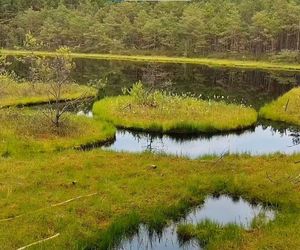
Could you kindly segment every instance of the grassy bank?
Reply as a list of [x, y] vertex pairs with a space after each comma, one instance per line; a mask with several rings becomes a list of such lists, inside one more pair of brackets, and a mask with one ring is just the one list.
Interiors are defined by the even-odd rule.
[[[49, 85], [45, 83], [37, 83], [33, 84], [29, 82], [17, 82], [13, 80], [9, 77], [0, 75], [0, 108], [11, 106], [17, 106], [47, 103], [54, 100], [53, 96], [49, 93], [50, 89]], [[80, 98], [92, 97], [97, 94], [97, 90], [93, 88], [86, 86], [74, 84], [66, 84], [62, 89], [61, 100], [72, 100]]]
[[205, 133], [220, 132], [233, 130], [237, 130], [249, 127], [255, 123], [257, 119], [257, 115], [254, 109], [231, 104], [226, 104], [222, 102], [204, 101], [191, 97], [185, 97], [169, 95], [165, 93], [157, 91], [149, 94], [143, 87], [141, 83], [136, 83], [128, 93], [128, 95], [106, 98], [99, 101], [94, 104], [93, 109], [94, 114], [103, 119], [111, 122], [118, 127], [157, 132], [172, 133], [197, 133], [201, 132]]
[[300, 125], [300, 88], [295, 88], [290, 91], [271, 103], [266, 105], [262, 107], [259, 113], [261, 117], [272, 120], [285, 122], [297, 125]]
[[[193, 58], [179, 57], [157, 56], [130, 55], [101, 54], [74, 53], [73, 53], [71, 55], [75, 58], [93, 59], [97, 59], [126, 61], [149, 62], [172, 63], [181, 63], [194, 64], [205, 65], [213, 67], [243, 68], [256, 69], [280, 70], [285, 71], [296, 71], [300, 70], [300, 65], [298, 64], [275, 63], [262, 61], [255, 61], [227, 59], [207, 58]], [[43, 51], [33, 51], [35, 52], [20, 50], [6, 50], [2, 49], [4, 50], [0, 50], [0, 54], [4, 55], [21, 56], [25, 56], [33, 53], [34, 55], [43, 56], [54, 56], [57, 54], [55, 52]]]
[[66, 113], [59, 128], [54, 127], [49, 118], [44, 115], [41, 111], [23, 110], [11, 109], [4, 109], [0, 111], [0, 135], [1, 139], [0, 144], [0, 154], [4, 157], [16, 156], [21, 157], [25, 155], [29, 155], [41, 152], [53, 150], [59, 150], [72, 147], [78, 147], [83, 145], [105, 141], [114, 137], [115, 131], [114, 127], [102, 121], [100, 121], [83, 116], [78, 116], [70, 113]]
[[199, 245], [209, 249], [215, 248], [222, 245], [227, 247], [224, 248], [238, 249], [242, 248], [243, 240], [242, 240], [246, 233], [241, 227], [236, 224], [220, 225], [214, 222], [207, 220], [205, 220], [196, 225], [188, 224], [183, 224], [179, 225], [177, 232], [179, 236], [183, 241], [187, 241], [193, 239], [200, 243]]
[[[266, 202], [278, 206], [278, 215], [274, 221], [265, 226], [245, 232], [246, 237], [242, 239], [242, 244], [234, 249], [298, 249], [300, 245], [299, 231], [300, 221], [300, 210], [299, 183], [297, 179], [300, 165], [293, 163], [299, 160], [300, 155], [288, 156], [277, 155], [261, 157], [227, 156], [220, 160], [212, 158], [193, 161], [181, 158], [160, 156], [148, 154], [134, 154], [116, 153], [97, 150], [88, 152], [79, 152], [67, 151], [59, 153], [38, 154], [34, 157], [19, 159], [1, 158], [0, 179], [1, 186], [0, 193], [0, 245], [5, 249], [15, 249], [59, 233], [58, 237], [38, 245], [37, 249], [75, 249], [96, 246], [100, 249], [104, 249], [122, 236], [126, 231], [134, 230], [139, 222], [144, 222], [158, 229], [171, 218], [182, 215], [188, 206], [199, 203], [209, 193], [229, 193], [249, 200]], [[224, 244], [219, 240], [212, 249], [231, 249], [235, 239]], [[158, 168], [151, 168], [154, 163]]]

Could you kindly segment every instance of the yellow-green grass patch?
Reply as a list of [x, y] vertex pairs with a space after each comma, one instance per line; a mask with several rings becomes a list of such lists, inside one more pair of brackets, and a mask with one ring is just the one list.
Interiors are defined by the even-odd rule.
[[93, 113], [100, 118], [108, 121], [119, 127], [148, 131], [171, 133], [206, 133], [221, 132], [244, 129], [253, 125], [257, 120], [257, 114], [254, 109], [237, 105], [220, 102], [197, 100], [196, 98], [188, 97], [181, 98], [172, 96], [166, 97], [162, 104], [158, 104], [156, 107], [136, 103], [134, 97], [128, 96], [120, 96], [116, 97], [111, 97], [103, 99], [95, 103], [93, 107]]
[[[0, 75], [0, 108], [11, 106], [17, 106], [37, 104], [46, 103], [53, 101], [55, 101], [54, 97], [50, 93], [50, 88], [49, 84], [45, 83], [39, 83], [21, 82], [17, 82], [7, 76]], [[93, 88], [87, 86], [75, 84], [69, 83], [71, 84], [65, 84], [62, 88], [61, 97], [60, 101], [66, 101], [81, 98], [93, 97], [97, 95], [97, 90]]]
[[34, 153], [53, 150], [59, 150], [72, 147], [79, 147], [87, 144], [98, 143], [114, 138], [115, 133], [115, 129], [112, 125], [102, 121], [69, 113], [65, 113], [58, 128], [53, 125], [51, 119], [38, 110], [33, 111], [33, 110], [8, 108], [0, 110], [0, 135], [1, 139], [0, 144], [0, 155], [8, 157], [15, 154], [20, 156], [30, 153]]
[[276, 100], [262, 107], [259, 113], [260, 116], [267, 119], [276, 121], [280, 121], [289, 123], [297, 125], [300, 125], [300, 89], [299, 87], [291, 90], [287, 93], [280, 97]]
[[[108, 152], [99, 149], [87, 152], [66, 151], [57, 153], [51, 152], [24, 159], [1, 159], [0, 178], [0, 244], [3, 249], [15, 249], [59, 233], [59, 237], [37, 245], [37, 249], [75, 249], [96, 246], [100, 249], [107, 249], [107, 243], [118, 238], [118, 234], [124, 234], [130, 221], [121, 218], [135, 218], [135, 222], [143, 221], [152, 225], [161, 225], [171, 218], [182, 215], [184, 204], [195, 205], [201, 203], [205, 196], [214, 193], [223, 193], [241, 196], [245, 199], [269, 203], [278, 207], [276, 219], [268, 224], [242, 233], [240, 243], [229, 241], [224, 244], [218, 241], [212, 249], [300, 249], [299, 229], [300, 223], [300, 187], [297, 178], [299, 174], [299, 167], [295, 162], [299, 160], [300, 155], [287, 156], [279, 155], [255, 157], [241, 156], [224, 156], [222, 160], [214, 159], [187, 160], [182, 158], [161, 156], [146, 154], [132, 154]], [[12, 220], [2, 221], [10, 217]], [[158, 167], [152, 169], [153, 164]]]

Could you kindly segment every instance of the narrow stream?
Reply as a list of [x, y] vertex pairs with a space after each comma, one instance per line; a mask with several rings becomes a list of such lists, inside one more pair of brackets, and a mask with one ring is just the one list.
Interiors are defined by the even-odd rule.
[[160, 135], [148, 133], [143, 133], [133, 132], [126, 130], [118, 130], [114, 142], [102, 148], [115, 151], [136, 152], [142, 152], [147, 151], [155, 153], [160, 153], [187, 157], [195, 159], [196, 158], [207, 155], [221, 155], [227, 153], [235, 154], [238, 153], [246, 153], [252, 155], [258, 155], [274, 153], [278, 152], [288, 154], [300, 152], [300, 130], [290, 128], [282, 129], [276, 129], [269, 125], [258, 125], [257, 127], [239, 133], [235, 133], [211, 135], [203, 135], [195, 137], [190, 137], [186, 136], [180, 137], [174, 137], [167, 135]]
[[150, 234], [146, 226], [144, 225], [140, 225], [139, 231], [130, 238], [123, 240], [117, 248], [119, 250], [139, 250], [143, 249], [154, 250], [177, 250], [181, 249], [192, 250], [201, 249], [201, 246], [197, 242], [193, 240], [187, 243], [182, 243], [177, 234], [177, 226], [180, 224], [187, 223], [195, 225], [200, 222], [207, 219], [222, 225], [225, 225], [229, 223], [236, 223], [246, 229], [250, 229], [252, 220], [259, 215], [264, 215], [267, 221], [273, 220], [275, 217], [275, 213], [273, 210], [266, 208], [261, 205], [253, 205], [241, 198], [237, 199], [224, 195], [217, 197], [207, 197], [204, 204], [191, 210], [185, 217], [176, 222], [173, 222], [168, 226], [164, 228], [161, 234]]

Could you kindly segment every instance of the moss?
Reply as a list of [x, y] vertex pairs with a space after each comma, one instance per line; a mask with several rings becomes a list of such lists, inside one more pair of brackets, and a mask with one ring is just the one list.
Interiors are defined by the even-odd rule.
[[114, 249], [114, 247], [119, 245], [123, 239], [129, 237], [138, 232], [139, 226], [141, 222], [141, 219], [139, 215], [133, 212], [125, 216], [118, 218], [111, 224], [109, 228], [101, 233], [99, 237], [93, 240], [86, 242], [80, 242], [80, 249], [99, 249], [101, 250]]
[[289, 123], [297, 125], [300, 125], [300, 88], [294, 88], [287, 93], [280, 97], [276, 100], [269, 104], [268, 104], [261, 108], [259, 115], [264, 118], [276, 121], [280, 121]]
[[[296, 71], [300, 70], [299, 64], [276, 63], [272, 62], [260, 61], [240, 60], [228, 59], [206, 58], [193, 58], [179, 57], [157, 56], [130, 55], [103, 54], [83, 53], [71, 53], [71, 56], [75, 58], [96, 59], [127, 61], [148, 62], [173, 63], [179, 63], [194, 64], [205, 65], [213, 67], [243, 68], [256, 69], [264, 69], [286, 71]], [[21, 56], [25, 56], [33, 53], [34, 55], [41, 56], [54, 56], [57, 54], [54, 52], [40, 51], [31, 52], [33, 51], [15, 50], [0, 50], [0, 54], [5, 55]]]
[[[33, 84], [29, 82], [17, 82], [13, 80], [6, 76], [0, 76], [0, 108], [11, 106], [17, 106], [47, 103], [55, 100], [49, 94], [49, 86], [45, 83], [37, 83]], [[86, 86], [75, 84], [67, 84], [63, 87], [62, 92], [61, 101], [73, 100], [80, 98], [93, 97], [97, 95], [97, 90], [93, 88]]]
[[111, 122], [118, 127], [157, 132], [172, 133], [205, 133], [220, 132], [243, 129], [251, 126], [255, 124], [257, 119], [257, 115], [254, 109], [231, 104], [203, 101], [188, 97], [184, 98], [168, 97], [163, 104], [159, 104], [155, 107], [140, 104], [135, 102], [134, 97], [127, 96], [114, 97], [106, 98], [95, 103], [93, 107], [93, 113], [103, 119]]
[[[240, 194], [244, 199], [261, 201], [278, 205], [278, 213], [275, 220], [266, 226], [247, 231], [242, 239], [244, 249], [299, 249], [300, 245], [299, 231], [300, 221], [300, 205], [299, 186], [296, 182], [300, 167], [295, 162], [299, 159], [300, 155], [287, 156], [279, 155], [255, 157], [245, 157], [227, 156], [217, 163], [215, 159], [205, 161], [183, 159], [175, 157], [164, 157], [148, 154], [132, 154], [108, 152], [97, 150], [86, 152], [69, 151], [41, 153], [34, 156], [15, 159], [11, 157], [1, 158], [0, 179], [0, 220], [6, 218], [19, 215], [23, 215], [13, 220], [0, 222], [0, 245], [10, 249], [15, 249], [41, 239], [60, 233], [60, 237], [37, 246], [47, 249], [76, 249], [80, 246], [96, 246], [116, 240], [124, 232], [134, 232], [140, 221], [148, 223], [155, 228], [165, 225], [166, 220], [183, 215], [187, 203], [192, 206], [205, 196], [214, 192]], [[213, 244], [213, 249], [240, 249], [237, 241], [233, 238], [227, 240], [225, 245], [220, 240]], [[78, 199], [60, 206], [52, 207], [50, 206], [76, 197], [97, 192], [97, 195]], [[150, 163], [158, 166], [156, 170], [149, 169]], [[268, 172], [273, 181], [265, 177]], [[113, 223], [119, 223], [113, 227]]]
[[83, 116], [78, 116], [73, 114], [67, 113], [63, 117], [62, 122], [59, 128], [56, 128], [51, 122], [50, 118], [46, 117], [42, 112], [25, 109], [21, 110], [9, 109], [0, 110], [0, 135], [2, 139], [0, 142], [0, 153], [4, 156], [9, 156], [19, 154], [21, 157], [23, 154], [34, 153], [52, 150], [60, 150], [72, 147], [79, 147], [86, 144], [102, 142], [114, 137], [115, 132], [115, 128], [111, 125], [105, 122], [93, 119]]

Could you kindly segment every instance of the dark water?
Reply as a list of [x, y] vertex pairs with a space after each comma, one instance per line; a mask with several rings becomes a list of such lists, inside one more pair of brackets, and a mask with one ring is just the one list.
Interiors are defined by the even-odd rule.
[[277, 129], [269, 125], [258, 125], [256, 128], [239, 133], [235, 133], [214, 135], [204, 135], [196, 137], [174, 137], [167, 135], [158, 135], [146, 133], [139, 133], [123, 130], [119, 130], [116, 135], [116, 139], [111, 145], [105, 146], [106, 149], [118, 151], [135, 152], [141, 152], [148, 151], [156, 153], [163, 153], [172, 155], [185, 156], [191, 158], [196, 158], [207, 155], [221, 155], [227, 153], [247, 153], [251, 155], [259, 155], [279, 152], [289, 154], [300, 152], [300, 130], [290, 128], [284, 129]]
[[238, 199], [234, 199], [228, 196], [223, 195], [219, 197], [207, 197], [203, 205], [195, 208], [183, 218], [177, 222], [173, 222], [163, 230], [161, 234], [150, 234], [146, 226], [145, 225], [141, 225], [137, 234], [133, 235], [130, 239], [123, 240], [117, 249], [121, 250], [121, 249], [143, 250], [147, 249], [166, 250], [186, 249], [188, 250], [201, 249], [201, 247], [195, 240], [184, 244], [177, 235], [177, 225], [187, 223], [195, 225], [200, 222], [207, 219], [220, 224], [225, 225], [229, 223], [235, 223], [247, 229], [251, 228], [251, 223], [254, 218], [260, 215], [265, 216], [267, 222], [275, 218], [275, 213], [272, 209], [265, 208], [261, 205], [252, 205], [248, 202], [240, 198]]
[[[72, 79], [82, 84], [91, 83], [95, 84], [99, 80], [108, 80], [105, 89], [101, 91], [100, 96], [110, 96], [120, 94], [123, 87], [130, 87], [135, 82], [140, 80], [149, 87], [156, 89], [163, 89], [175, 93], [191, 93], [204, 99], [208, 99], [225, 100], [226, 102], [241, 103], [258, 108], [267, 103], [275, 99], [292, 88], [300, 84], [300, 76], [299, 72], [288, 72], [235, 69], [212, 68], [200, 65], [184, 64], [141, 63], [135, 62], [81, 59], [76, 59], [76, 68], [72, 73]], [[22, 78], [28, 78], [28, 66], [14, 60], [10, 69], [15, 71], [18, 76]]]
[[[163, 89], [175, 93], [190, 93], [205, 99], [223, 100], [229, 103], [242, 103], [259, 109], [263, 105], [277, 98], [295, 86], [300, 86], [300, 72], [264, 71], [260, 70], [212, 68], [200, 65], [182, 64], [142, 63], [135, 62], [80, 59], [76, 59], [76, 68], [72, 73], [72, 78], [81, 84], [92, 83], [99, 87], [98, 80], [106, 81], [106, 87], [99, 92], [99, 98], [121, 94], [121, 88], [130, 87], [135, 82], [141, 80], [149, 87], [156, 89]], [[299, 131], [285, 126], [279, 129], [270, 125], [259, 125], [254, 129], [245, 131], [239, 134], [201, 135], [192, 138], [188, 137], [175, 138], [167, 135], [158, 135], [139, 133], [134, 133], [127, 131], [118, 131], [115, 142], [106, 148], [119, 151], [139, 152], [147, 150], [154, 152], [188, 156], [194, 158], [208, 154], [239, 153], [248, 153], [254, 155], [269, 153], [280, 152], [289, 154], [300, 151], [299, 141], [300, 141]], [[21, 78], [28, 78], [28, 65], [12, 60], [10, 67]], [[84, 108], [85, 112], [91, 109], [92, 104], [88, 103]], [[80, 107], [77, 111], [83, 109]]]

